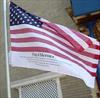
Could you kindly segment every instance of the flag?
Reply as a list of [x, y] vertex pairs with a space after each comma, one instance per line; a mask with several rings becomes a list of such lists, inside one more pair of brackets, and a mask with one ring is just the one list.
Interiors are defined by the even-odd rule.
[[99, 89], [100, 91], [100, 63], [99, 61], [99, 65], [97, 69], [97, 81]]
[[44, 70], [48, 71], [55, 72], [72, 76], [82, 79], [86, 84], [89, 87], [93, 88], [95, 80], [98, 62], [98, 61], [100, 58], [100, 46], [98, 41], [96, 41], [96, 39], [91, 38], [76, 31], [63, 26], [58, 24], [53, 23], [35, 15], [33, 15], [29, 13], [25, 10], [18, 6], [12, 2], [10, 4], [10, 27], [11, 43], [10, 56], [10, 60], [11, 66], [18, 67], [32, 68], [37, 69]]

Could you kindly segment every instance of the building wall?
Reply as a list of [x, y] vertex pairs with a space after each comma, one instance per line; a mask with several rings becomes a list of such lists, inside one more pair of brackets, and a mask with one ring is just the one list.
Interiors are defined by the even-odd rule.
[[11, 89], [11, 98], [19, 98], [19, 94], [18, 89]]
[[92, 94], [93, 98], [98, 98], [100, 97], [97, 97], [97, 93], [99, 93], [100, 95], [100, 90], [98, 89], [98, 85], [96, 81], [94, 89], [92, 89]]
[[[12, 1], [18, 5], [22, 7], [31, 13], [35, 14], [44, 18], [47, 19], [52, 22], [61, 24], [71, 28], [76, 28], [76, 26], [68, 15], [65, 9], [65, 8], [70, 6], [69, 0], [27, 0], [29, 1], [25, 0], [10, 0]], [[61, 85], [63, 96], [63, 98], [92, 98], [91, 91], [90, 89], [85, 86], [84, 82], [78, 79], [72, 77], [66, 76], [65, 78], [61, 78]], [[46, 71], [42, 71], [34, 69], [18, 68], [12, 68], [11, 66], [10, 70], [11, 74], [10, 72], [11, 78], [11, 82], [14, 81], [22, 79], [29, 77], [30, 77], [44, 73], [46, 73]], [[12, 98], [18, 98], [18, 91], [16, 89], [12, 89]], [[96, 98], [95, 96], [94, 98]]]
[[[91, 89], [87, 87], [83, 81], [79, 79], [74, 78], [74, 77], [73, 77], [68, 76], [64, 77], [60, 79], [61, 83], [61, 86], [62, 90], [63, 98], [93, 98]], [[96, 98], [95, 96], [94, 98]]]
[[[83, 81], [77, 78], [76, 78], [69, 76], [66, 75], [66, 76], [60, 78], [60, 83], [61, 87], [62, 95], [63, 98], [97, 98], [96, 95], [95, 91], [96, 93], [96, 89], [92, 91], [91, 89], [87, 87]], [[19, 95], [18, 90], [19, 89], [12, 89], [12, 98], [19, 98], [18, 95]], [[26, 84], [27, 86], [32, 84]], [[24, 86], [26, 87], [25, 84]], [[34, 85], [34, 82], [33, 83]]]

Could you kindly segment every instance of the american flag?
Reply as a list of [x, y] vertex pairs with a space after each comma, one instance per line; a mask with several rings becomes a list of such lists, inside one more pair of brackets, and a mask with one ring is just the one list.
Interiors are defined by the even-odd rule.
[[100, 61], [97, 69], [97, 81], [99, 89], [100, 92]]
[[[96, 78], [96, 73], [98, 62], [100, 58], [100, 46], [99, 42], [94, 39], [82, 34], [81, 33], [63, 26], [58, 24], [52, 23], [42, 18], [32, 14], [28, 13], [28, 12], [12, 2], [10, 2], [10, 24], [11, 44], [11, 51], [10, 49], [11, 58], [10, 56], [12, 66], [20, 67], [33, 68], [54, 72], [65, 74], [80, 78], [81, 79], [85, 82], [87, 86], [92, 87], [94, 86], [95, 76]], [[31, 57], [34, 56], [34, 58]]]

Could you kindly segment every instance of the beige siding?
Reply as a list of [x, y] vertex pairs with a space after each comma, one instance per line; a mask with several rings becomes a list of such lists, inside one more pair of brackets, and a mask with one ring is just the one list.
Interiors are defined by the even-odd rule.
[[17, 89], [11, 89], [11, 94], [12, 94], [11, 98], [19, 98], [19, 93]]
[[16, 68], [11, 68], [10, 70], [11, 82], [14, 81], [20, 80], [26, 78], [35, 76], [41, 74], [46, 73], [46, 71], [36, 70], [38, 69], [32, 69], [22, 68], [18, 68], [14, 67]]
[[83, 81], [82, 81], [79, 79], [67, 76], [65, 77], [60, 79], [61, 83], [62, 92], [63, 94], [63, 98], [92, 98], [92, 96], [91, 89], [90, 89], [87, 87], [86, 86]]
[[97, 98], [97, 93], [99, 93], [100, 91], [99, 91], [97, 82], [95, 83], [95, 87], [96, 88], [92, 89], [92, 92], [93, 98]]

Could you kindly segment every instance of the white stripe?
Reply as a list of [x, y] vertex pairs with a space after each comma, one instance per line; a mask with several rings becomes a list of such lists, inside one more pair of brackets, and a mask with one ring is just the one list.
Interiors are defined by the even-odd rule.
[[32, 26], [25, 24], [21, 24], [23, 25], [14, 26], [10, 26], [10, 29], [13, 30], [18, 30], [28, 28], [37, 30], [49, 35], [50, 36], [55, 38], [61, 41], [66, 44], [67, 44], [72, 47], [72, 46], [69, 42], [62, 38], [52, 33], [48, 32], [48, 31], [41, 28], [35, 27], [36, 26]]
[[100, 50], [95, 49], [91, 48], [86, 48], [88, 49], [84, 51], [94, 54], [100, 55]]
[[[84, 81], [87, 85], [88, 86], [93, 88], [94, 86], [95, 77], [91, 76], [86, 70], [74, 63], [68, 60], [65, 60], [57, 56], [53, 55], [54, 56], [54, 60], [56, 60], [58, 64], [58, 66], [52, 65], [51, 64], [47, 66], [39, 66], [37, 65], [26, 61], [26, 59], [24, 59], [20, 58], [20, 57], [25, 56], [25, 57], [29, 57], [33, 52], [24, 52], [26, 53], [20, 52], [21, 53], [17, 52], [14, 52], [12, 51], [10, 52], [11, 56], [11, 61], [12, 59], [11, 64], [13, 66], [21, 67], [30, 68], [34, 68], [38, 69], [43, 70], [54, 72], [57, 72], [58, 73], [70, 75], [84, 80]], [[51, 55], [53, 54], [47, 53], [45, 53]], [[19, 62], [16, 60], [17, 58], [19, 61]], [[35, 52], [33, 53], [37, 53], [39, 52]], [[20, 62], [21, 60], [21, 64]], [[23, 63], [22, 61], [23, 60]]]
[[57, 26], [70, 36], [79, 44], [81, 45], [79, 46], [81, 46], [85, 49], [89, 47], [87, 43], [75, 34], [69, 29], [68, 28], [61, 25], [57, 25]]
[[[21, 24], [23, 25], [11, 26], [10, 25], [10, 29], [13, 30], [18, 30], [27, 28], [34, 29], [38, 30], [49, 35], [50, 36], [55, 38], [59, 40], [67, 45], [68, 45], [72, 47], [73, 47], [68, 41], [58, 36], [56, 36], [56, 35], [45, 30], [37, 27], [25, 24]], [[88, 50], [87, 51], [88, 47], [85, 51], [92, 54], [97, 54], [98, 56], [99, 50], [95, 49], [93, 49], [97, 51], [89, 51]], [[93, 48], [88, 48], [91, 49]]]
[[100, 46], [100, 42], [98, 41], [94, 38], [88, 36], [82, 33], [79, 33], [82, 35], [88, 38], [92, 41], [93, 44]]
[[50, 23], [51, 22], [43, 18], [39, 19], [44, 22]]
[[[82, 33], [79, 33], [82, 35], [90, 39], [93, 43], [94, 44], [100, 46], [100, 42], [99, 42], [94, 38], [88, 36]], [[40, 20], [45, 22], [49, 23], [51, 22], [45, 19], [41, 18], [42, 19]], [[63, 25], [56, 24], [55, 25], [61, 26]]]
[[[31, 33], [18, 34], [11, 34], [11, 38], [22, 38], [35, 37], [44, 39], [49, 41], [55, 44], [63, 49], [68, 51], [68, 52], [72, 53], [82, 59], [89, 62], [93, 63], [98, 64], [98, 60], [96, 59], [94, 59], [90, 57], [82, 55], [71, 50], [57, 42], [45, 36], [40, 34], [33, 33], [29, 32]], [[96, 54], [98, 51], [99, 50], [96, 50]], [[95, 50], [94, 49], [94, 51], [95, 51]]]
[[52, 50], [57, 51], [57, 52], [67, 56], [72, 59], [80, 63], [86, 68], [92, 72], [96, 72], [96, 69], [95, 68], [91, 68], [91, 67], [86, 65], [82, 62], [76, 59], [69, 55], [57, 48], [53, 46], [49, 45], [45, 43], [39, 42], [35, 42], [21, 43], [13, 43], [12, 41], [11, 46], [14, 47], [42, 47], [47, 48]]

